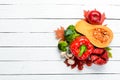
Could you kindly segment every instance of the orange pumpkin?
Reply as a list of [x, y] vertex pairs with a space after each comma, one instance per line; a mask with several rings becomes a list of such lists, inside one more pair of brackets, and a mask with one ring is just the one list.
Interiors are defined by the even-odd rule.
[[94, 25], [90, 24], [84, 20], [79, 20], [81, 21], [78, 21], [75, 27], [76, 31], [86, 36], [94, 46], [102, 48], [107, 47], [109, 45], [113, 38], [113, 33], [107, 26], [103, 25]]

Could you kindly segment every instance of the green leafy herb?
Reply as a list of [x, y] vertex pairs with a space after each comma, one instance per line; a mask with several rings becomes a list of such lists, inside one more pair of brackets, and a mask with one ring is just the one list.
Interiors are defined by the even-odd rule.
[[73, 30], [69, 29], [67, 31], [66, 29], [65, 36], [68, 36], [75, 33]]
[[81, 35], [77, 33], [75, 29], [75, 26], [73, 25], [69, 25], [67, 29], [66, 31], [65, 29], [65, 35], [64, 33], [66, 41], [69, 43], [75, 39], [77, 37]]
[[75, 28], [75, 26], [73, 25], [69, 25], [67, 29], [74, 30]]

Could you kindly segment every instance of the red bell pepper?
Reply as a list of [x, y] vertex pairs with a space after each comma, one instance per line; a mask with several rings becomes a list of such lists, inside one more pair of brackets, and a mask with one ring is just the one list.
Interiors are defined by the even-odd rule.
[[70, 46], [70, 50], [74, 56], [78, 58], [80, 60], [86, 60], [90, 55], [93, 51], [94, 49], [94, 47], [90, 42], [85, 36], [80, 36], [78, 37], [74, 40], [71, 42]]

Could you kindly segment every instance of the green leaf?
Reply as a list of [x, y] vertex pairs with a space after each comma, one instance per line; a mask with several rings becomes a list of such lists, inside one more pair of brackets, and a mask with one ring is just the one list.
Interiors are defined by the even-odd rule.
[[110, 51], [108, 55], [110, 59], [111, 57], [112, 59], [112, 53]]
[[108, 50], [113, 50], [109, 47], [106, 47], [105, 50], [110, 51]]
[[104, 49], [108, 51], [108, 57], [111, 58], [112, 58], [112, 53], [109, 51], [112, 50], [110, 47], [107, 47]]
[[86, 51], [87, 47], [85, 45], [81, 45], [83, 46], [80, 46], [80, 51], [79, 55], [78, 53], [79, 57], [83, 55], [82, 54]]

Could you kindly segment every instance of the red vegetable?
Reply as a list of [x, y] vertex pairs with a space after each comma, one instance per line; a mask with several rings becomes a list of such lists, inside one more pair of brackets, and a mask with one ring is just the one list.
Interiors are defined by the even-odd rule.
[[95, 52], [91, 54], [91, 59], [94, 64], [101, 65], [106, 64], [109, 58], [108, 56], [108, 52], [104, 49], [102, 48], [97, 48], [92, 52]]
[[[84, 60], [88, 58], [93, 51], [94, 49], [94, 47], [90, 42], [85, 36], [80, 36], [78, 37], [74, 40], [73, 41], [70, 45], [70, 50], [74, 56], [78, 58], [80, 60]], [[87, 49], [85, 51], [81, 51], [84, 53], [81, 55], [80, 56], [81, 52], [79, 48], [83, 45], [85, 45]]]
[[106, 61], [108, 61], [109, 57], [108, 54], [109, 54], [106, 50], [103, 54], [103, 55], [100, 56]]
[[106, 64], [108, 62], [102, 59], [103, 58], [98, 58], [95, 62], [94, 60], [94, 64], [101, 65]]
[[72, 59], [76, 62], [72, 65], [71, 66], [68, 62], [68, 59], [67, 59], [63, 62], [69, 67], [70, 65], [71, 69], [74, 69], [76, 67], [79, 69], [77, 70], [82, 70], [84, 68], [84, 64], [88, 65], [86, 66], [91, 66], [92, 65], [92, 61], [88, 59], [84, 60], [79, 60], [75, 57]]
[[91, 66], [92, 65], [92, 61], [88, 59], [87, 58], [86, 63], [87, 66]]
[[78, 63], [78, 69], [81, 70], [85, 67], [83, 67], [83, 62], [81, 61], [79, 62]]
[[98, 25], [102, 24], [105, 18], [105, 14], [104, 13], [102, 14], [98, 11], [96, 9], [94, 10], [88, 11], [84, 11], [84, 16], [86, 21], [92, 24], [98, 24]]
[[72, 65], [71, 66], [72, 69], [76, 67], [78, 64], [78, 62], [81, 60], [78, 60], [75, 56], [74, 59], [75, 63]]
[[91, 53], [94, 54], [102, 54], [105, 50], [102, 48], [98, 48], [94, 49], [95, 50]]

